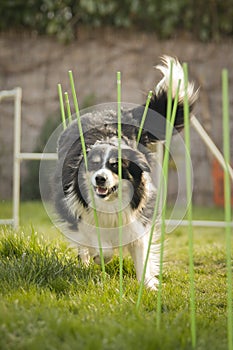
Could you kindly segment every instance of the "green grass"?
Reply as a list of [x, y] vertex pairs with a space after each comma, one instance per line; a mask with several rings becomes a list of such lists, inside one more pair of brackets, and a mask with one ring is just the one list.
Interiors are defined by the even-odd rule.
[[[144, 290], [140, 310], [136, 310], [136, 303], [139, 289], [131, 259], [125, 258], [123, 268], [123, 299], [119, 301], [119, 261], [116, 257], [106, 268], [106, 280], [101, 279], [102, 272], [100, 267], [93, 265], [87, 268], [80, 263], [74, 250], [68, 247], [62, 235], [52, 226], [40, 203], [22, 203], [21, 208], [21, 217], [22, 227], [18, 232], [6, 227], [0, 226], [0, 349], [8, 350], [98, 349], [114, 350], [147, 349], [181, 350], [192, 349], [190, 329], [188, 236], [186, 228], [179, 228], [167, 237], [162, 300], [162, 316], [160, 329], [156, 330], [156, 317], [157, 293]], [[227, 350], [227, 330], [226, 307], [227, 300], [225, 238], [224, 229], [214, 228], [194, 228], [194, 260], [196, 299], [197, 349]], [[10, 211], [10, 203], [0, 204], [1, 217]], [[203, 219], [208, 211], [202, 208], [193, 211], [202, 215], [198, 217]], [[213, 217], [221, 218], [222, 210], [212, 209]]]

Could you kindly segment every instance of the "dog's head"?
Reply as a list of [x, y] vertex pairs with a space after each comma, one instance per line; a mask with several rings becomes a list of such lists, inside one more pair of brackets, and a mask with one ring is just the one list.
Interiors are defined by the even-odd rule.
[[[104, 143], [103, 144], [99, 143], [94, 146], [90, 151], [88, 155], [88, 169], [90, 176], [90, 181], [96, 197], [105, 201], [113, 201], [118, 197], [119, 183], [119, 169], [118, 148], [116, 145]], [[150, 168], [148, 162], [143, 154], [136, 150], [124, 145], [121, 151], [121, 163], [122, 185], [122, 192], [123, 201], [128, 199], [130, 202], [132, 207], [136, 208], [142, 198], [143, 194], [141, 193], [144, 187], [143, 172], [149, 172]]]
[[[66, 185], [68, 195], [72, 194], [72, 198], [76, 197], [83, 206], [88, 207], [92, 205], [92, 200], [90, 194], [90, 186], [95, 198], [95, 203], [98, 209], [103, 210], [108, 206], [114, 210], [114, 203], [118, 204], [119, 184], [119, 170], [118, 145], [113, 143], [98, 142], [90, 148], [87, 155], [88, 170], [85, 169], [84, 162], [80, 160], [79, 166], [76, 162], [76, 169], [66, 161], [65, 170], [66, 174], [67, 186]], [[132, 209], [138, 208], [145, 195], [146, 188], [144, 172], [150, 172], [150, 167], [144, 154], [137, 150], [132, 148], [123, 143], [121, 150], [122, 195], [123, 206], [130, 204]], [[69, 171], [69, 181], [66, 173], [67, 165], [76, 171]], [[71, 159], [68, 155], [68, 160]]]

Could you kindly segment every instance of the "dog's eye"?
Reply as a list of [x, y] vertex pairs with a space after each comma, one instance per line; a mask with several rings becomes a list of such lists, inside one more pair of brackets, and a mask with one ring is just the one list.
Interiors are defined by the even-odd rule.
[[118, 162], [113, 162], [115, 163], [111, 163], [112, 168], [117, 169], [118, 167]]
[[112, 159], [109, 159], [109, 163], [110, 165], [113, 169], [117, 169], [118, 167], [118, 159], [114, 158], [110, 158]]
[[101, 165], [101, 157], [98, 155], [99, 156], [95, 155], [93, 156], [92, 154], [88, 159], [88, 166], [89, 170], [97, 170]]
[[89, 158], [89, 162], [93, 164], [99, 164], [101, 161], [101, 157], [97, 155], [95, 156], [93, 156]]

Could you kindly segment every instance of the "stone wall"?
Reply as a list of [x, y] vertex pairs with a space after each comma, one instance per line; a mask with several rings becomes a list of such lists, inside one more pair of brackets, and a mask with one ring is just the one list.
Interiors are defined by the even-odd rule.
[[[177, 37], [169, 41], [159, 41], [155, 35], [122, 31], [114, 31], [107, 29], [94, 31], [83, 29], [79, 34], [78, 40], [68, 45], [64, 45], [51, 38], [25, 35], [0, 35], [0, 90], [12, 89], [17, 86], [21, 86], [23, 90], [22, 111], [22, 151], [27, 152], [33, 151], [42, 125], [49, 116], [57, 114], [60, 119], [57, 92], [57, 83], [62, 82], [63, 88], [69, 90], [68, 70], [72, 69], [75, 77], [80, 105], [85, 104], [88, 99], [97, 103], [116, 101], [116, 71], [120, 70], [122, 74], [122, 100], [134, 103], [143, 103], [148, 92], [160, 78], [160, 73], [153, 68], [159, 61], [160, 55], [165, 54], [176, 56], [182, 61], [188, 62], [190, 77], [195, 81], [196, 87], [200, 87], [200, 97], [195, 109], [196, 115], [218, 146], [222, 149], [221, 126], [222, 122], [221, 113], [221, 68], [228, 68], [230, 77], [230, 110], [233, 111], [233, 46], [231, 41], [218, 44], [191, 42], [187, 39]], [[0, 199], [7, 199], [11, 196], [12, 180], [13, 119], [13, 104], [9, 101], [1, 101], [0, 109]], [[198, 135], [192, 130], [192, 159], [194, 171], [194, 200], [196, 204], [212, 204], [213, 200], [212, 156], [203, 144]], [[170, 197], [176, 190], [176, 181], [170, 183]], [[24, 162], [22, 168], [22, 176], [25, 176], [26, 170]]]

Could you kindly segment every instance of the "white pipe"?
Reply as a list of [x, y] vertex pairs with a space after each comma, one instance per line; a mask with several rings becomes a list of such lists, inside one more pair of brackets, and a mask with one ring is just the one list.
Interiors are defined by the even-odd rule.
[[18, 153], [18, 158], [21, 160], [57, 160], [58, 158], [57, 153], [20, 153], [19, 155]]
[[[21, 102], [22, 92], [21, 88], [16, 88], [9, 91], [0, 91], [0, 101], [6, 99], [14, 97], [14, 150], [13, 173], [13, 214], [12, 212], [13, 218], [11, 219], [1, 219], [0, 224], [12, 225], [17, 229], [19, 222], [19, 196], [20, 174], [20, 161], [16, 157], [20, 150], [20, 132], [17, 131], [20, 130], [21, 112]], [[19, 144], [18, 142], [19, 139]]]
[[0, 219], [0, 224], [11, 225], [16, 229], [18, 228], [19, 224], [19, 218], [20, 196], [20, 164], [21, 160], [42, 160], [57, 160], [57, 153], [20, 153], [21, 145], [21, 111], [22, 89], [19, 87], [9, 91], [0, 91], [0, 101], [4, 99], [10, 98], [14, 97], [14, 144], [13, 177], [13, 219]]
[[14, 225], [14, 220], [12, 219], [0, 219], [0, 225]]
[[21, 142], [21, 109], [22, 89], [19, 87], [15, 89], [16, 95], [15, 93], [14, 108], [14, 152], [13, 175], [13, 225], [15, 229], [17, 229], [19, 225], [19, 216], [20, 194], [20, 158], [19, 158]]
[[233, 181], [233, 170], [230, 165], [225, 163], [225, 160], [222, 154], [209, 136], [205, 130], [195, 116], [192, 116], [191, 121], [192, 126], [193, 126], [199, 135], [207, 146], [211, 152], [215, 157], [218, 161], [224, 170], [228, 169], [228, 171], [232, 181]]
[[0, 91], [0, 101], [3, 99], [11, 98], [16, 96], [17, 92], [17, 88], [12, 90], [6, 91]]
[[[192, 223], [192, 226], [201, 227], [218, 227], [222, 228], [227, 226], [228, 225], [226, 222], [222, 221], [216, 221], [198, 220], [194, 220], [190, 223]], [[177, 220], [173, 219], [175, 220], [166, 220], [166, 225], [171, 226], [187, 226], [189, 225], [189, 221], [187, 220]], [[232, 223], [231, 221], [230, 226], [233, 227], [233, 222]]]

